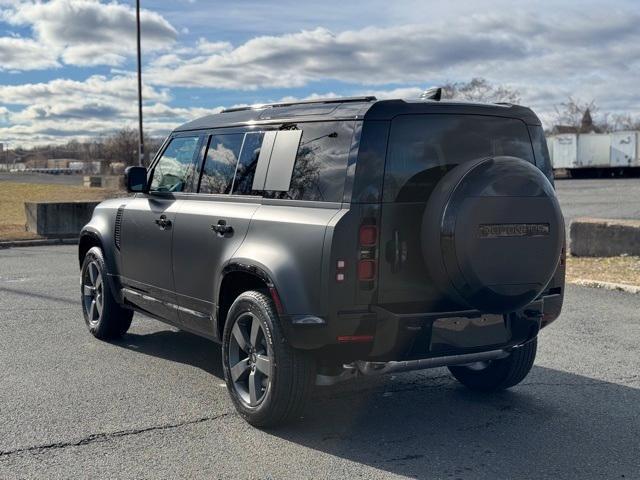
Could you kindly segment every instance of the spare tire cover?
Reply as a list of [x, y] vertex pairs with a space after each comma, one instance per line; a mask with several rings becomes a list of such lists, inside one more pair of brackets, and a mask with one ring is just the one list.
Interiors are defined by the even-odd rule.
[[527, 305], [541, 293], [552, 277], [558, 265], [565, 236], [563, 219], [553, 186], [541, 171], [529, 162], [518, 158], [505, 156], [477, 159], [460, 165], [448, 172], [435, 187], [424, 212], [421, 230], [423, 256], [433, 280], [446, 296], [463, 306], [489, 313], [508, 313]]

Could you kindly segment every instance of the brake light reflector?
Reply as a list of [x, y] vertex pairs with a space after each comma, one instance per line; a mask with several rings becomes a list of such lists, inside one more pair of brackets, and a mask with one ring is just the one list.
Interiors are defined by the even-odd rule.
[[338, 336], [337, 339], [339, 343], [364, 343], [373, 341], [373, 335], [348, 335], [346, 336]]
[[276, 308], [277, 313], [279, 314], [283, 314], [284, 310], [282, 305], [281, 300], [277, 291], [274, 287], [269, 287], [269, 291], [272, 299]]
[[376, 264], [374, 260], [360, 260], [358, 264], [358, 279], [361, 281], [370, 281], [374, 279], [376, 271]]
[[361, 246], [375, 246], [377, 242], [377, 227], [374, 225], [361, 225], [359, 233], [359, 241]]

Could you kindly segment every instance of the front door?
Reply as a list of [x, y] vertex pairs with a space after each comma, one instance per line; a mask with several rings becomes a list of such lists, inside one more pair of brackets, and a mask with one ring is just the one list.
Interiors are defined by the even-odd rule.
[[190, 190], [197, 175], [197, 162], [200, 136], [191, 135], [172, 138], [152, 170], [149, 192], [133, 199], [127, 204], [122, 217], [121, 238], [122, 282], [127, 299], [152, 315], [174, 322], [178, 320], [171, 259], [171, 253], [175, 220], [180, 202], [175, 195], [181, 192]]

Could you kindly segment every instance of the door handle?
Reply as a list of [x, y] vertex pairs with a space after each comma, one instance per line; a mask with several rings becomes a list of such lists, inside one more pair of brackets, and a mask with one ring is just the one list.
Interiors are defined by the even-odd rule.
[[229, 225], [227, 225], [226, 220], [219, 220], [217, 224], [212, 224], [211, 226], [211, 230], [217, 233], [218, 236], [224, 236], [228, 234], [232, 234], [233, 232], [233, 227]]
[[170, 228], [172, 224], [171, 220], [167, 219], [166, 215], [161, 215], [159, 218], [155, 219], [155, 223], [159, 226], [161, 230], [165, 230]]

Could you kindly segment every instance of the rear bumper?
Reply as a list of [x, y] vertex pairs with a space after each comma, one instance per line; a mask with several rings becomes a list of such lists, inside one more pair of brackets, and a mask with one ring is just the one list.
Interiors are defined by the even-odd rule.
[[[553, 321], [559, 315], [562, 303], [562, 294], [544, 296], [518, 311], [505, 315], [487, 315], [475, 310], [451, 312], [417, 313], [396, 313], [380, 306], [372, 306], [367, 310], [342, 312], [332, 319], [313, 317], [318, 320], [301, 322], [298, 317], [288, 316], [283, 317], [287, 340], [296, 348], [315, 350], [320, 357], [337, 362], [360, 360], [379, 362], [412, 360], [468, 354], [508, 348], [525, 343], [536, 337], [540, 329]], [[356, 337], [354, 342], [339, 342], [338, 337]]]
[[420, 314], [399, 314], [378, 307], [379, 317], [377, 329], [371, 349], [366, 360], [374, 361], [413, 360], [438, 357], [469, 354], [486, 351], [508, 348], [525, 343], [536, 337], [540, 329], [543, 316], [543, 302], [540, 300], [529, 305], [524, 310], [504, 315], [487, 315], [475, 310]]

